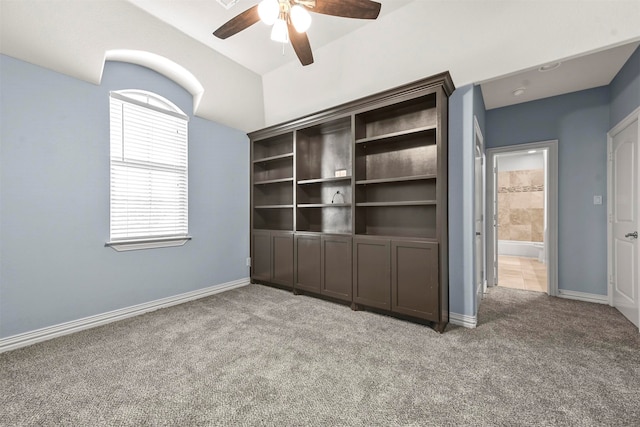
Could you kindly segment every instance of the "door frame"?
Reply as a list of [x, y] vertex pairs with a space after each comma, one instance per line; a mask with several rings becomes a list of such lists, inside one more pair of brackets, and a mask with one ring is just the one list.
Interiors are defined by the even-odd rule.
[[[476, 312], [484, 295], [487, 291], [487, 237], [486, 233], [487, 229], [487, 224], [486, 220], [487, 214], [486, 174], [486, 156], [485, 151], [484, 138], [476, 116], [474, 114], [474, 179], [476, 178], [475, 169], [475, 160], [480, 153], [481, 163], [481, 184], [480, 195], [477, 194], [474, 185], [474, 197], [479, 198], [482, 205], [481, 210], [481, 242], [482, 254], [475, 254], [475, 266], [478, 261], [478, 256], [480, 256], [480, 261], [482, 268], [481, 284], [473, 283], [476, 287]], [[476, 226], [477, 218], [475, 218], [476, 208], [474, 202], [474, 230], [477, 232]], [[477, 271], [474, 277], [474, 282], [477, 276]], [[474, 236], [474, 248], [476, 247]]]
[[[640, 106], [632, 112], [612, 128], [607, 134], [607, 282], [608, 304], [613, 307], [612, 270], [613, 272], [612, 259], [612, 242], [613, 238], [612, 219], [612, 213], [613, 209], [612, 202], [613, 180], [612, 149], [613, 138], [637, 119], [640, 135]], [[637, 190], [640, 194], [640, 170], [638, 173], [638, 181], [636, 185]], [[640, 212], [640, 195], [639, 193], [637, 205], [637, 212]], [[637, 261], [640, 265], [640, 250], [637, 250]], [[638, 164], [640, 168], [640, 150], [638, 150]]]
[[487, 196], [486, 200], [492, 202], [486, 204], [487, 210], [490, 214], [491, 224], [487, 224], [486, 231], [486, 243], [485, 252], [487, 256], [486, 270], [489, 286], [495, 286], [497, 279], [493, 266], [497, 265], [496, 252], [492, 249], [497, 246], [497, 233], [495, 232], [497, 220], [497, 212], [492, 211], [495, 205], [494, 200], [498, 195], [495, 189], [496, 155], [532, 150], [546, 150], [545, 178], [546, 182], [545, 194], [547, 230], [545, 245], [545, 254], [547, 270], [547, 293], [551, 296], [558, 296], [558, 140], [551, 140], [547, 141], [535, 142], [486, 149], [487, 163]]

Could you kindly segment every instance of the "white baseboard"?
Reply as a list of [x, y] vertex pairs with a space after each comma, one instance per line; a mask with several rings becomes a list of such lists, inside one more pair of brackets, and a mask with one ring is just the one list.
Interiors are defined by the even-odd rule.
[[482, 300], [484, 296], [482, 291], [486, 288], [487, 284], [486, 280], [485, 280], [478, 284], [478, 285], [476, 289], [476, 301], [475, 308], [476, 314], [479, 310], [479, 308]]
[[472, 316], [455, 313], [449, 312], [449, 323], [467, 328], [476, 328], [477, 324], [477, 316]]
[[249, 277], [217, 285], [206, 288], [148, 302], [64, 323], [0, 339], [0, 353], [20, 348], [61, 336], [113, 322], [179, 304], [205, 297], [233, 289], [248, 285], [250, 281]]
[[608, 296], [581, 292], [568, 290], [559, 289], [557, 297], [563, 298], [595, 303], [605, 304], [609, 304]]

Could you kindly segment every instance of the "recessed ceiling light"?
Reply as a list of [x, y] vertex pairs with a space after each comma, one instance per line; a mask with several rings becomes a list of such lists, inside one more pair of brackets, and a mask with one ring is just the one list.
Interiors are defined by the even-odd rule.
[[556, 63], [552, 63], [541, 66], [538, 70], [541, 72], [545, 72], [548, 71], [553, 70], [559, 67], [562, 64], [559, 62], [554, 62]]
[[512, 92], [514, 96], [518, 96], [523, 95], [526, 89], [525, 87], [521, 87], [516, 89]]
[[528, 154], [533, 154], [537, 152], [536, 150], [530, 150], [529, 149]]

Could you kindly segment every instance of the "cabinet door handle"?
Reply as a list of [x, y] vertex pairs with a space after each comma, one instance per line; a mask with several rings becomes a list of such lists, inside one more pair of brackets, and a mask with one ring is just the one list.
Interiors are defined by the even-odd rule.
[[625, 237], [628, 238], [630, 237], [636, 239], [638, 238], [638, 232], [636, 231], [632, 233], [629, 233], [625, 234]]

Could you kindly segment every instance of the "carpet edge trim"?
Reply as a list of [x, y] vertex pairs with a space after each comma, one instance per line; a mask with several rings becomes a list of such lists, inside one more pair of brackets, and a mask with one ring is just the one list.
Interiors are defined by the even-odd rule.
[[40, 342], [121, 320], [164, 308], [202, 298], [251, 284], [248, 277], [176, 295], [99, 314], [47, 327], [15, 335], [0, 339], [0, 353], [28, 346]]
[[456, 313], [450, 312], [449, 315], [449, 323], [455, 325], [473, 329], [477, 327], [477, 316], [473, 316]]

